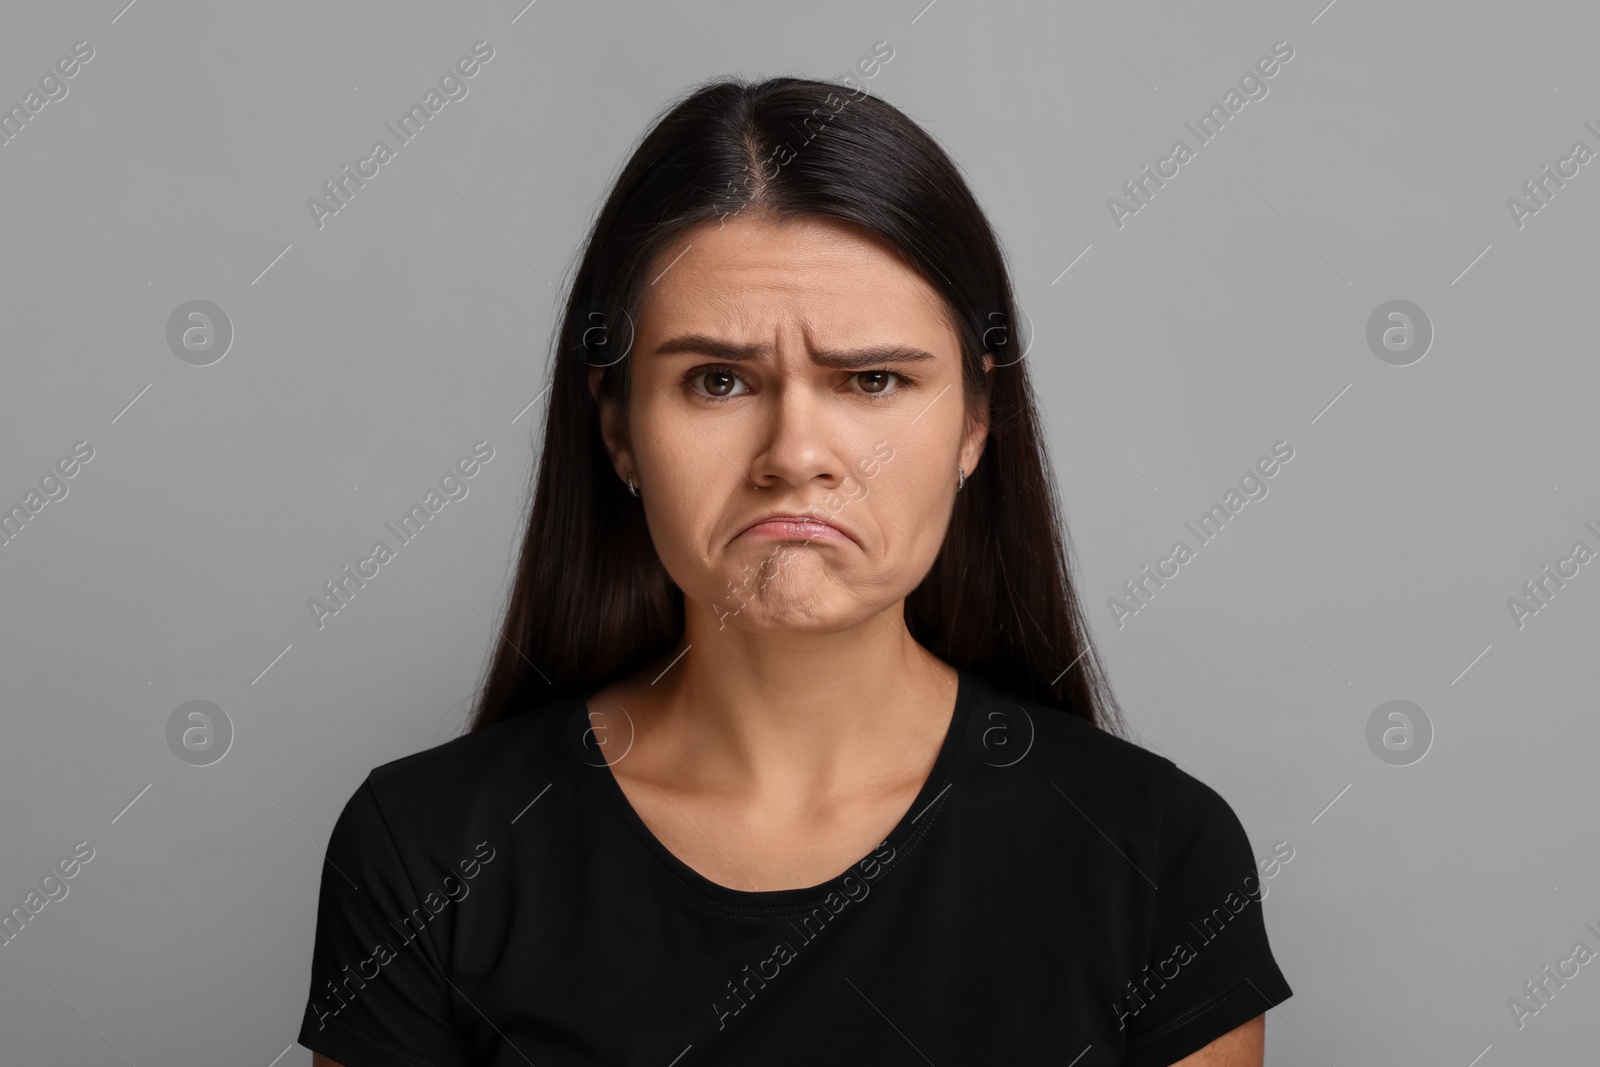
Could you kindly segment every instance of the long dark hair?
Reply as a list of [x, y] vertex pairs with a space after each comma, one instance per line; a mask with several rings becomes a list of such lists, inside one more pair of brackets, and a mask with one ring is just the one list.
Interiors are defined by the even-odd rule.
[[[984, 456], [956, 498], [945, 541], [929, 573], [905, 601], [909, 633], [937, 656], [1020, 696], [1054, 706], [1115, 734], [1126, 729], [1092, 646], [1070, 576], [1054, 481], [1041, 436], [1008, 272], [995, 234], [955, 165], [931, 137], [901, 111], [860, 88], [781, 76], [753, 83], [724, 79], [697, 86], [659, 115], [626, 162], [594, 223], [571, 286], [557, 337], [544, 435], [515, 582], [469, 729], [475, 730], [557, 699], [590, 691], [672, 649], [684, 632], [683, 598], [656, 555], [640, 506], [616, 476], [600, 432], [598, 407], [588, 388], [588, 367], [607, 366], [599, 389], [625, 403], [630, 381], [627, 353], [648, 267], [688, 229], [748, 209], [776, 218], [824, 217], [856, 224], [883, 239], [943, 295], [960, 337], [967, 410], [989, 400], [990, 426]], [[980, 360], [990, 352], [997, 367], [986, 378]]]

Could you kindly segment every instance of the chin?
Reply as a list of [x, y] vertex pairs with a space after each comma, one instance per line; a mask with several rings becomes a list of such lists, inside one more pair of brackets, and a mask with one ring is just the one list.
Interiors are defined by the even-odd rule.
[[858, 623], [863, 612], [874, 613], [858, 599], [837, 587], [837, 581], [824, 579], [820, 585], [831, 587], [831, 591], [819, 591], [819, 582], [813, 581], [784, 583], [782, 574], [752, 595], [751, 589], [739, 588], [739, 597], [725, 588], [722, 596], [708, 598], [710, 618], [721, 623], [717, 628], [732, 628], [755, 633], [826, 633], [845, 629]]

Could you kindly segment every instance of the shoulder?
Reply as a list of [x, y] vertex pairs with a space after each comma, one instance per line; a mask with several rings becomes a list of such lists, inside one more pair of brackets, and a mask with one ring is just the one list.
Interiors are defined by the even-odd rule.
[[573, 714], [581, 714], [581, 701], [576, 696], [549, 700], [491, 725], [373, 767], [345, 805], [347, 809], [359, 809], [382, 822], [398, 846], [430, 846], [458, 850], [469, 838], [476, 841], [495, 831], [503, 832], [544, 788], [570, 773], [574, 756], [567, 750]]
[[1238, 824], [1232, 809], [1217, 790], [1180, 768], [1175, 761], [1138, 743], [1113, 734], [1059, 708], [1024, 697], [995, 682], [977, 678], [967, 731], [968, 781], [985, 793], [994, 793], [1009, 802], [1033, 804], [1035, 812], [1055, 810], [1067, 826], [1087, 820], [1118, 843], [1136, 837], [1158, 852], [1182, 847], [1182, 841], [1207, 826], [1228, 835]]
[[1000, 770], [1023, 769], [1073, 783], [1131, 796], [1165, 792], [1174, 783], [1174, 774], [1182, 774], [1173, 760], [1144, 746], [1100, 728], [1071, 713], [1018, 694], [1001, 683], [975, 676], [968, 728], [968, 749], [980, 765]]
[[[978, 850], [1001, 870], [1011, 870], [1025, 856], [1031, 898], [1073, 903], [1052, 920], [1074, 937], [1086, 936], [1073, 916], [1100, 915], [1108, 952], [1124, 954], [1123, 965], [1137, 972], [1152, 945], [1168, 945], [1183, 936], [1184, 923], [1223, 904], [1235, 915], [1251, 900], [1264, 897], [1251, 844], [1239, 818], [1220, 792], [1160, 753], [1099, 728], [1060, 709], [1021, 697], [997, 685], [982, 685], [970, 711], [969, 756], [953, 789], [965, 802], [951, 811], [965, 845]], [[1258, 912], [1236, 927], [1251, 932], [1230, 938], [1239, 953], [1255, 950], [1265, 935]], [[1000, 731], [983, 741], [983, 730]]]

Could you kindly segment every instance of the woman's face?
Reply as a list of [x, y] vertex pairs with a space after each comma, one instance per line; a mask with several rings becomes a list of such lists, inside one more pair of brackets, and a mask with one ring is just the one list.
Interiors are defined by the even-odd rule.
[[[650, 268], [630, 354], [632, 385], [626, 411], [604, 404], [602, 429], [620, 479], [631, 472], [659, 559], [685, 596], [691, 635], [733, 627], [748, 631], [840, 631], [895, 609], [929, 571], [944, 539], [961, 466], [970, 478], [986, 441], [987, 411], [970, 423], [964, 409], [959, 342], [937, 292], [897, 256], [863, 230], [830, 220], [806, 218], [777, 223], [764, 218], [740, 216], [691, 230]], [[751, 525], [772, 514], [811, 517], [812, 523]], [[596, 389], [601, 370], [590, 370], [590, 388]]]

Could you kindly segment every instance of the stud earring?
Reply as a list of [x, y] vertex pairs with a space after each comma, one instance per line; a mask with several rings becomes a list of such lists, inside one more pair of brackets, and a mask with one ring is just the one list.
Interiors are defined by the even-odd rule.
[[633, 482], [631, 472], [626, 477], [628, 489], [631, 495], [637, 498], [640, 496], [639, 490], [636, 488]]
[[958, 480], [957, 491], [959, 492], [964, 486], [965, 477], [964, 474], [964, 470], [958, 466]]

